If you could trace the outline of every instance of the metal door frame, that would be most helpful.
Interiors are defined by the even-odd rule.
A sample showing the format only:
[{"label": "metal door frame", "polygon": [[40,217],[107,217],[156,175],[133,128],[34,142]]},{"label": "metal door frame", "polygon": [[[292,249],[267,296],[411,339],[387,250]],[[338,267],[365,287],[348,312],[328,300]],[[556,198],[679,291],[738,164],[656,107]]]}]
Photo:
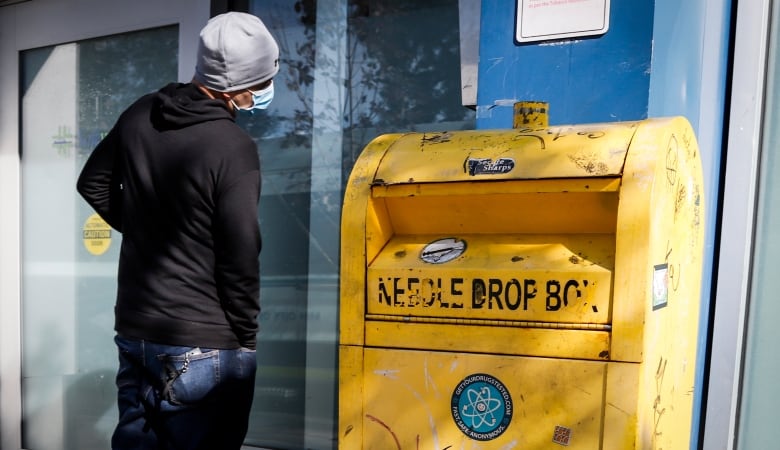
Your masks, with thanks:
[{"label": "metal door frame", "polygon": [[736,16],[728,129],[725,171],[721,174],[723,182],[723,199],[720,214],[722,220],[719,245],[718,268],[714,276],[715,301],[709,369],[709,377],[703,441],[698,448],[711,449],[736,449],[742,365],[744,351],[745,321],[750,292],[750,284],[756,217],[756,204],[763,123],[770,13],[773,0],[759,0],[750,2],[739,2],[733,12]]}]

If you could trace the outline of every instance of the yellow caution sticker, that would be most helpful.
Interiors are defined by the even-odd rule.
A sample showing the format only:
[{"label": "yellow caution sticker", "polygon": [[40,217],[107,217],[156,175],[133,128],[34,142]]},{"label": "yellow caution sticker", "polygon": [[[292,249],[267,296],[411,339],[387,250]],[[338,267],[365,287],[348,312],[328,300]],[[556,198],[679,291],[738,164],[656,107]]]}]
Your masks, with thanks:
[{"label": "yellow caution sticker", "polygon": [[99,256],[106,252],[110,246],[112,232],[111,228],[106,221],[101,218],[98,214],[92,214],[85,222],[83,228],[83,242],[87,251],[93,255]]}]

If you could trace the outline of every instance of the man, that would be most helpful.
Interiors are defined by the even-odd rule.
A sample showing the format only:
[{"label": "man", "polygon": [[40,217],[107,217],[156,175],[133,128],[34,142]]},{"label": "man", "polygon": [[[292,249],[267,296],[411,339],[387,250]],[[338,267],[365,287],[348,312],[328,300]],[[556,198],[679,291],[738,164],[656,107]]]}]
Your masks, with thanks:
[{"label": "man", "polygon": [[245,437],[254,388],[257,317],[259,310],[259,253],[261,244],[257,217],[260,183],[259,160],[254,142],[234,121],[235,114],[264,109],[273,97],[273,77],[278,71],[279,47],[260,19],[249,14],[233,12],[213,17],[201,31],[195,75],[190,84],[171,83],[154,94],[145,95],[124,111],[108,135],[99,143],[84,166],[77,183],[78,192],[111,226],[123,234],[119,263],[115,319],[120,364],[117,376],[119,421],[112,438],[113,449],[239,449]]}]

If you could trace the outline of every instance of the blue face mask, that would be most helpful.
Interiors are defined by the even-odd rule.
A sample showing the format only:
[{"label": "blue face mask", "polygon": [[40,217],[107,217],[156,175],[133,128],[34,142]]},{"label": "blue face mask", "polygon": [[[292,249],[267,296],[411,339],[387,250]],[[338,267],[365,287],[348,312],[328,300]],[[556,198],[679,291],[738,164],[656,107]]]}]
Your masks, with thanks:
[{"label": "blue face mask", "polygon": [[267,108],[273,99],[274,95],[274,84],[272,83],[266,88],[255,92],[247,89],[252,95],[253,105],[246,108],[239,107],[232,99],[233,105],[238,112],[244,114],[253,115],[258,110],[263,110]]}]

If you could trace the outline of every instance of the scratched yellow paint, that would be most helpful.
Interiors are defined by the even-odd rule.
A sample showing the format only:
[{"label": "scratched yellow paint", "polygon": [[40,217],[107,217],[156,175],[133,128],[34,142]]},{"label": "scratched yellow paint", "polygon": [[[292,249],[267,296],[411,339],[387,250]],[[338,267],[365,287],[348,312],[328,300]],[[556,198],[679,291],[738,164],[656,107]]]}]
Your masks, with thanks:
[{"label": "scratched yellow paint", "polygon": [[[458,234],[469,245],[463,256],[447,264],[428,264],[419,257],[432,237],[423,235],[403,235],[392,237],[378,257],[369,265],[367,281],[367,310],[368,314],[413,315],[436,317],[575,323],[608,323],[614,258],[614,234],[561,235],[511,234]],[[474,289],[483,289],[483,294],[476,296],[472,295]]]},{"label": "scratched yellow paint", "polygon": [[342,230],[352,234],[350,239],[342,239],[342,249],[340,260],[342,274],[349,274],[340,281],[340,299],[352,299],[351,308],[340,308],[340,323],[351,325],[340,329],[340,343],[347,344],[361,345],[363,340],[363,330],[357,326],[364,321],[364,300],[366,256],[367,247],[376,252],[376,246],[380,247],[385,244],[377,239],[367,240],[368,232],[377,233],[377,229],[381,227],[382,217],[371,214],[372,210],[367,201],[376,168],[387,149],[397,139],[398,135],[385,135],[377,138],[364,149],[354,166],[350,176],[350,188],[346,190],[343,201]]},{"label": "scratched yellow paint", "polygon": [[[397,134],[381,136],[367,146],[355,166],[346,189],[342,219],[340,333],[339,449],[499,449],[516,448],[635,449],[687,448],[690,439],[703,248],[703,207],[700,156],[693,131],[684,117],[633,122],[503,130]],[[509,425],[493,429],[490,421],[497,417]],[[494,402],[503,391],[511,403]]]},{"label": "scratched yellow paint", "polygon": [[[688,448],[690,433],[697,347],[705,214],[699,148],[689,123],[683,118],[644,121],[636,132],[626,159],[621,196],[625,196],[619,207],[616,240],[612,359],[640,362],[636,447],[652,449]],[[641,302],[618,302],[617,298],[640,298]]]},{"label": "scratched yellow paint", "polygon": [[439,351],[548,357],[590,360],[606,360],[610,349],[609,332],[598,328],[584,329],[546,328],[533,324],[496,321],[490,326],[474,321],[459,320],[454,323],[427,319],[426,320],[401,322],[388,320],[377,320],[384,318],[368,316],[365,339],[367,347],[378,347],[416,349],[422,348]]},{"label": "scratched yellow paint", "polygon": [[545,231],[560,233],[607,233],[614,232],[618,194],[613,192],[591,194],[582,192],[558,192],[554,193],[491,194],[487,195],[471,194],[457,194],[433,197],[426,196],[392,197],[384,199],[384,206],[390,215],[390,224],[397,233],[436,234],[449,232],[466,233],[527,233]]},{"label": "scratched yellow paint", "polygon": [[[513,448],[541,449],[558,447],[551,442],[552,433],[556,426],[566,425],[577,438],[568,448],[575,449],[592,449],[598,447],[602,422],[602,395],[607,363],[601,362],[568,360],[564,363],[547,358],[525,358],[521,360],[500,356],[458,354],[420,351],[367,349],[365,355],[365,398],[372,400],[365,407],[365,436],[362,448],[376,450],[411,449],[478,448],[487,450]],[[481,442],[470,439],[458,429],[452,418],[451,398],[456,388],[467,374],[491,374],[503,382],[508,390],[513,404],[512,420],[504,433],[496,439]],[[499,399],[487,394],[474,393],[485,409],[465,412],[468,416],[479,415],[478,421],[490,421],[496,418],[492,413]]]},{"label": "scratched yellow paint", "polygon": [[[392,144],[393,149],[385,155],[373,181],[378,184],[418,183],[468,181],[567,178],[616,176],[621,174],[628,146],[637,126],[635,122],[625,123],[555,127],[544,129],[482,130],[406,134]],[[503,158],[512,158],[515,162],[514,170],[506,173],[470,175],[467,161],[489,160],[496,162]],[[457,155],[452,152],[457,148]]]}]

